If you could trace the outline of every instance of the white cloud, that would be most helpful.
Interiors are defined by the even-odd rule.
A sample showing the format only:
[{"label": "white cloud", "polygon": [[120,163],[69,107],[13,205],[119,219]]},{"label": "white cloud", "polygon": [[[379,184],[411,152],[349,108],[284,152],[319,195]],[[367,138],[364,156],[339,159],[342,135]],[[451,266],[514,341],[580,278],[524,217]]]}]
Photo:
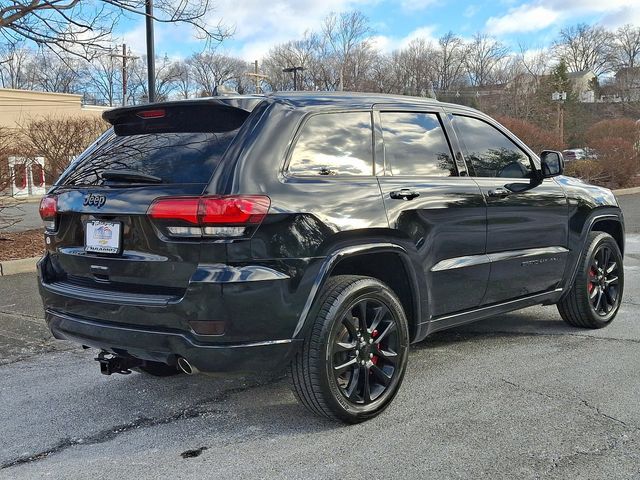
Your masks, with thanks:
[{"label": "white cloud", "polygon": [[257,0],[217,0],[215,4],[215,8],[208,20],[211,25],[217,25],[221,20],[224,25],[235,28],[235,33],[231,43],[236,43],[241,45],[235,53],[249,60],[260,58],[266,54],[270,48],[276,44],[301,37],[305,31],[320,29],[322,21],[329,13],[347,11],[353,9],[361,9],[366,16],[366,6],[374,4],[379,0],[325,0],[321,2],[312,0],[277,0],[273,1]]},{"label": "white cloud", "polygon": [[601,15],[603,24],[610,26],[616,26],[626,23],[638,24],[640,20],[640,2],[627,0],[538,0],[509,8],[506,14],[489,18],[486,23],[487,32],[499,35],[509,33],[525,32],[542,30],[552,25],[577,19],[590,15]]},{"label": "white cloud", "polygon": [[471,4],[464,9],[463,16],[466,18],[471,18],[473,17],[480,11],[481,7],[477,5]]},{"label": "white cloud", "polygon": [[432,25],[428,25],[415,29],[407,35],[403,37],[398,37],[379,35],[372,37],[372,41],[375,47],[386,53],[389,53],[395,50],[407,47],[414,39],[423,39],[428,42],[435,43],[439,40],[435,37],[436,26]]},{"label": "white cloud", "polygon": [[524,32],[540,30],[548,27],[558,20],[560,14],[550,9],[542,6],[534,6],[526,4],[509,10],[509,13],[500,17],[491,17],[486,21],[486,26],[489,33],[497,35],[516,32]]},{"label": "white cloud", "polygon": [[138,53],[146,51],[146,33],[145,26],[144,22],[140,22],[140,24],[132,29],[126,32],[122,36],[122,41],[128,45],[126,46],[134,52]]},{"label": "white cloud", "polygon": [[615,28],[627,24],[636,25],[636,26],[640,25],[640,5],[628,5],[615,12],[605,15],[602,21],[603,25],[610,28]]},{"label": "white cloud", "polygon": [[434,4],[438,2],[438,0],[403,0],[399,3],[401,3],[401,7],[404,11],[409,12],[421,11]]}]

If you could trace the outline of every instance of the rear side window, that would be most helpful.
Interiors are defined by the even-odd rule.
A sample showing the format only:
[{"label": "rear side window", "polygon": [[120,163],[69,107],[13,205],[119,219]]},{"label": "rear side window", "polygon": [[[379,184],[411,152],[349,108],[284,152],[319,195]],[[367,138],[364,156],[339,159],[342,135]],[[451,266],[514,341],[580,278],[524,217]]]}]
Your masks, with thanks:
[{"label": "rear side window", "polygon": [[350,112],[346,113],[334,113],[313,115],[304,125],[292,152],[288,170],[291,175],[352,175],[369,176],[373,175],[373,141],[372,120],[370,112]]},{"label": "rear side window", "polygon": [[[231,119],[230,109],[217,109],[204,106],[195,108],[167,109],[165,117],[145,119],[125,111],[120,118],[110,119],[115,127],[101,137],[96,143],[75,160],[58,181],[57,185],[102,185],[121,182],[112,178],[105,180],[102,176],[104,172],[124,172],[158,177],[164,183],[174,184],[195,183],[207,183],[228,147],[236,135],[248,113],[242,112]],[[126,183],[135,183],[135,179]]]},{"label": "rear side window", "polygon": [[531,161],[528,155],[509,138],[493,126],[477,118],[456,115],[452,115],[452,122],[458,137],[466,151],[466,156],[473,177],[530,178],[532,171]]},{"label": "rear side window", "polygon": [[448,143],[438,115],[434,113],[400,112],[381,112],[381,118],[385,151],[385,156],[387,167],[393,175],[424,176],[455,176],[457,173]]}]

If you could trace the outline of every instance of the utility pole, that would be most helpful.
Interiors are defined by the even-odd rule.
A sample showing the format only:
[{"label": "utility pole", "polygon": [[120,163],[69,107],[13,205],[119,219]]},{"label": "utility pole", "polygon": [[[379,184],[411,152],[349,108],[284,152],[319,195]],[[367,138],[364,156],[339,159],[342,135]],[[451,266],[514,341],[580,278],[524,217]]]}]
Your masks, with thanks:
[{"label": "utility pole", "polygon": [[146,26],[146,36],[147,58],[148,82],[148,102],[151,103],[155,102],[156,96],[155,81],[155,60],[154,37],[153,12],[153,0],[145,0]]},{"label": "utility pole", "polygon": [[127,60],[130,59],[134,60],[140,57],[129,55],[127,53],[126,46],[123,42],[122,49],[122,54],[112,54],[109,56],[123,59],[122,60],[122,106],[126,106],[127,82]]},{"label": "utility pole", "polygon": [[261,79],[267,79],[268,77],[267,75],[261,74],[259,73],[258,64],[258,60],[255,60],[254,65],[254,72],[245,72],[245,76],[246,75],[253,78],[255,82],[255,91],[256,95],[261,93],[260,82]]},{"label": "utility pole", "polygon": [[561,144],[564,144],[564,103],[567,99],[567,92],[554,92],[551,97],[553,101],[557,102],[557,127],[558,137]]}]

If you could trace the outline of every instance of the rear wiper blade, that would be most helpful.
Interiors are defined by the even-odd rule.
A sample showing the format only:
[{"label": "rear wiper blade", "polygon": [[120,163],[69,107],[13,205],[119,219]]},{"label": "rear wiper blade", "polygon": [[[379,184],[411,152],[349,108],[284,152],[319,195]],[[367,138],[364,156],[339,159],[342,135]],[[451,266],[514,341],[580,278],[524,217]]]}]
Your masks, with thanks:
[{"label": "rear wiper blade", "polygon": [[163,179],[153,175],[143,173],[132,170],[105,170],[100,173],[101,178],[108,181],[110,180],[124,182],[156,183],[163,183]]}]

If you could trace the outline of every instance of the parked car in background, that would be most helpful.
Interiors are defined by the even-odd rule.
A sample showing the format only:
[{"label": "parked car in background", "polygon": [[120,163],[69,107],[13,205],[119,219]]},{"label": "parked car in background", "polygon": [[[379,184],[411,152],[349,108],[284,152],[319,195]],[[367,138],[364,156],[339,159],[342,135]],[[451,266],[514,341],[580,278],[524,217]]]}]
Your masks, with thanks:
[{"label": "parked car in background", "polygon": [[570,149],[564,150],[562,152],[565,162],[568,162],[578,160],[582,160],[586,158],[586,154],[585,149],[579,148],[574,149]]}]

